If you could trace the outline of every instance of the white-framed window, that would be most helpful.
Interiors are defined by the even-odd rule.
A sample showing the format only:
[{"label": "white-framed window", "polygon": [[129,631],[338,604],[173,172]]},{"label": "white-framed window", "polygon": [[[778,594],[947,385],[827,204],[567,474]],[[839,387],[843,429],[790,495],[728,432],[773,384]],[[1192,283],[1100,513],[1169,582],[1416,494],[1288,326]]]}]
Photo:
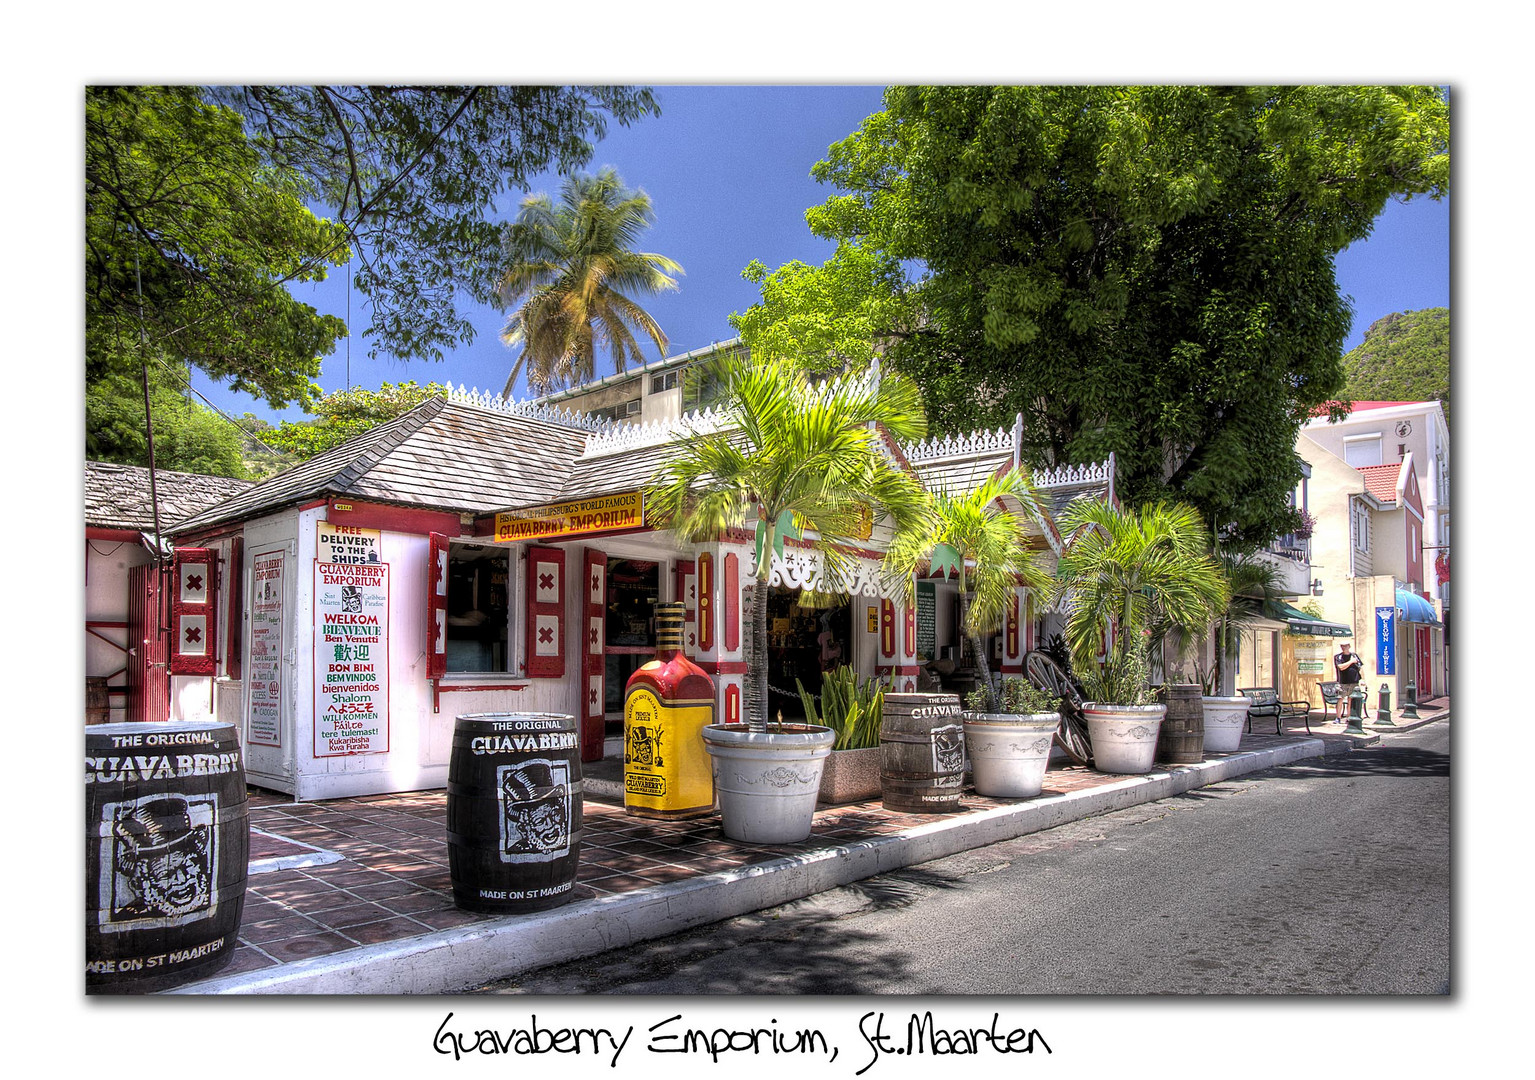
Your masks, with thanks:
[{"label": "white-framed window", "polygon": [[1345,460],[1349,465],[1358,468],[1383,464],[1382,436],[1380,432],[1367,434],[1346,436],[1344,440]]},{"label": "white-framed window", "polygon": [[650,394],[661,393],[676,388],[679,380],[678,372],[670,371],[652,376],[650,387]]}]

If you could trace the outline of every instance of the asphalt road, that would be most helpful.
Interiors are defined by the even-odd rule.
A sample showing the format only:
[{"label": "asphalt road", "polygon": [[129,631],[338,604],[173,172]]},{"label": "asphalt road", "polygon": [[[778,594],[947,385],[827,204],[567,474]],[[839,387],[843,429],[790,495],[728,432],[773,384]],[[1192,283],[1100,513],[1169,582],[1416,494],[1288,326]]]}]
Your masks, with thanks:
[{"label": "asphalt road", "polygon": [[1448,720],[1385,738],[1378,747],[1302,762],[877,877],[831,892],[659,941],[509,978],[478,991],[499,994],[806,994],[1013,995],[1017,994],[1438,995],[1450,993],[1450,726]]}]

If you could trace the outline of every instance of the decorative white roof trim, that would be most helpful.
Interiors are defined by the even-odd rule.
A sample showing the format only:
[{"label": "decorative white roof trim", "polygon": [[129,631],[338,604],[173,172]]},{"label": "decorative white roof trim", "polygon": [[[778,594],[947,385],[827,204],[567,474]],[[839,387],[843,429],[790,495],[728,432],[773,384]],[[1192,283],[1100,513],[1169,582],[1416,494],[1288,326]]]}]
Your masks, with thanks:
[{"label": "decorative white roof trim", "polygon": [[1035,489],[1047,489],[1110,481],[1112,477],[1112,459],[1097,464],[1067,465],[1052,469],[1034,471],[1032,481]]},{"label": "decorative white roof trim", "polygon": [[730,424],[732,420],[727,410],[706,409],[699,412],[687,413],[676,419],[651,421],[639,424],[613,424],[598,430],[588,437],[582,457],[586,458],[611,454],[616,452],[660,445],[687,437],[715,432]]},{"label": "decorative white roof trim", "polygon": [[920,462],[933,461],[942,459],[967,457],[1000,452],[1013,453],[1016,445],[1013,434],[1000,428],[994,431],[979,431],[960,436],[946,435],[941,439],[935,435],[931,439],[901,447],[907,461],[914,465]]},{"label": "decorative white roof trim", "polygon": [[541,402],[536,399],[514,401],[488,391],[468,390],[461,385],[456,390],[451,388],[446,396],[449,400],[512,415],[523,416],[573,429],[597,433],[614,426],[615,422],[608,418],[597,418]]}]

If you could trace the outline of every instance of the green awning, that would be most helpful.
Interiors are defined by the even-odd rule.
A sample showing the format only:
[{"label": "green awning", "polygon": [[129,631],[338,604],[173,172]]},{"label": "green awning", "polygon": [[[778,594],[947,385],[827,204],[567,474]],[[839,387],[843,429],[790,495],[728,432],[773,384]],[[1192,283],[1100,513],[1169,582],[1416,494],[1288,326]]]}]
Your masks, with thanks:
[{"label": "green awning", "polygon": [[1291,633],[1314,636],[1335,637],[1354,637],[1354,632],[1352,627],[1319,619],[1278,600],[1265,601],[1263,615],[1287,625]]}]

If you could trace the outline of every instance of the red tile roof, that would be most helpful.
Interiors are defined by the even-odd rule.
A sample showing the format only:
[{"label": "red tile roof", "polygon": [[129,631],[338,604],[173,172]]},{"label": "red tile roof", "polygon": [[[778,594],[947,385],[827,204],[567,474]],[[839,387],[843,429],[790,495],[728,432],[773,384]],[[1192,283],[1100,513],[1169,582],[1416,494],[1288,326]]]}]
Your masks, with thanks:
[{"label": "red tile roof", "polygon": [[1403,463],[1397,463],[1360,467],[1356,470],[1364,477],[1367,492],[1383,502],[1394,503],[1397,497],[1397,485]]},{"label": "red tile roof", "polygon": [[[1424,402],[1410,401],[1386,401],[1371,400],[1367,401],[1355,401],[1352,405],[1352,413],[1376,409],[1415,404],[1428,404]],[[1325,416],[1337,402],[1327,402],[1314,407],[1309,414],[1313,417]]]}]

